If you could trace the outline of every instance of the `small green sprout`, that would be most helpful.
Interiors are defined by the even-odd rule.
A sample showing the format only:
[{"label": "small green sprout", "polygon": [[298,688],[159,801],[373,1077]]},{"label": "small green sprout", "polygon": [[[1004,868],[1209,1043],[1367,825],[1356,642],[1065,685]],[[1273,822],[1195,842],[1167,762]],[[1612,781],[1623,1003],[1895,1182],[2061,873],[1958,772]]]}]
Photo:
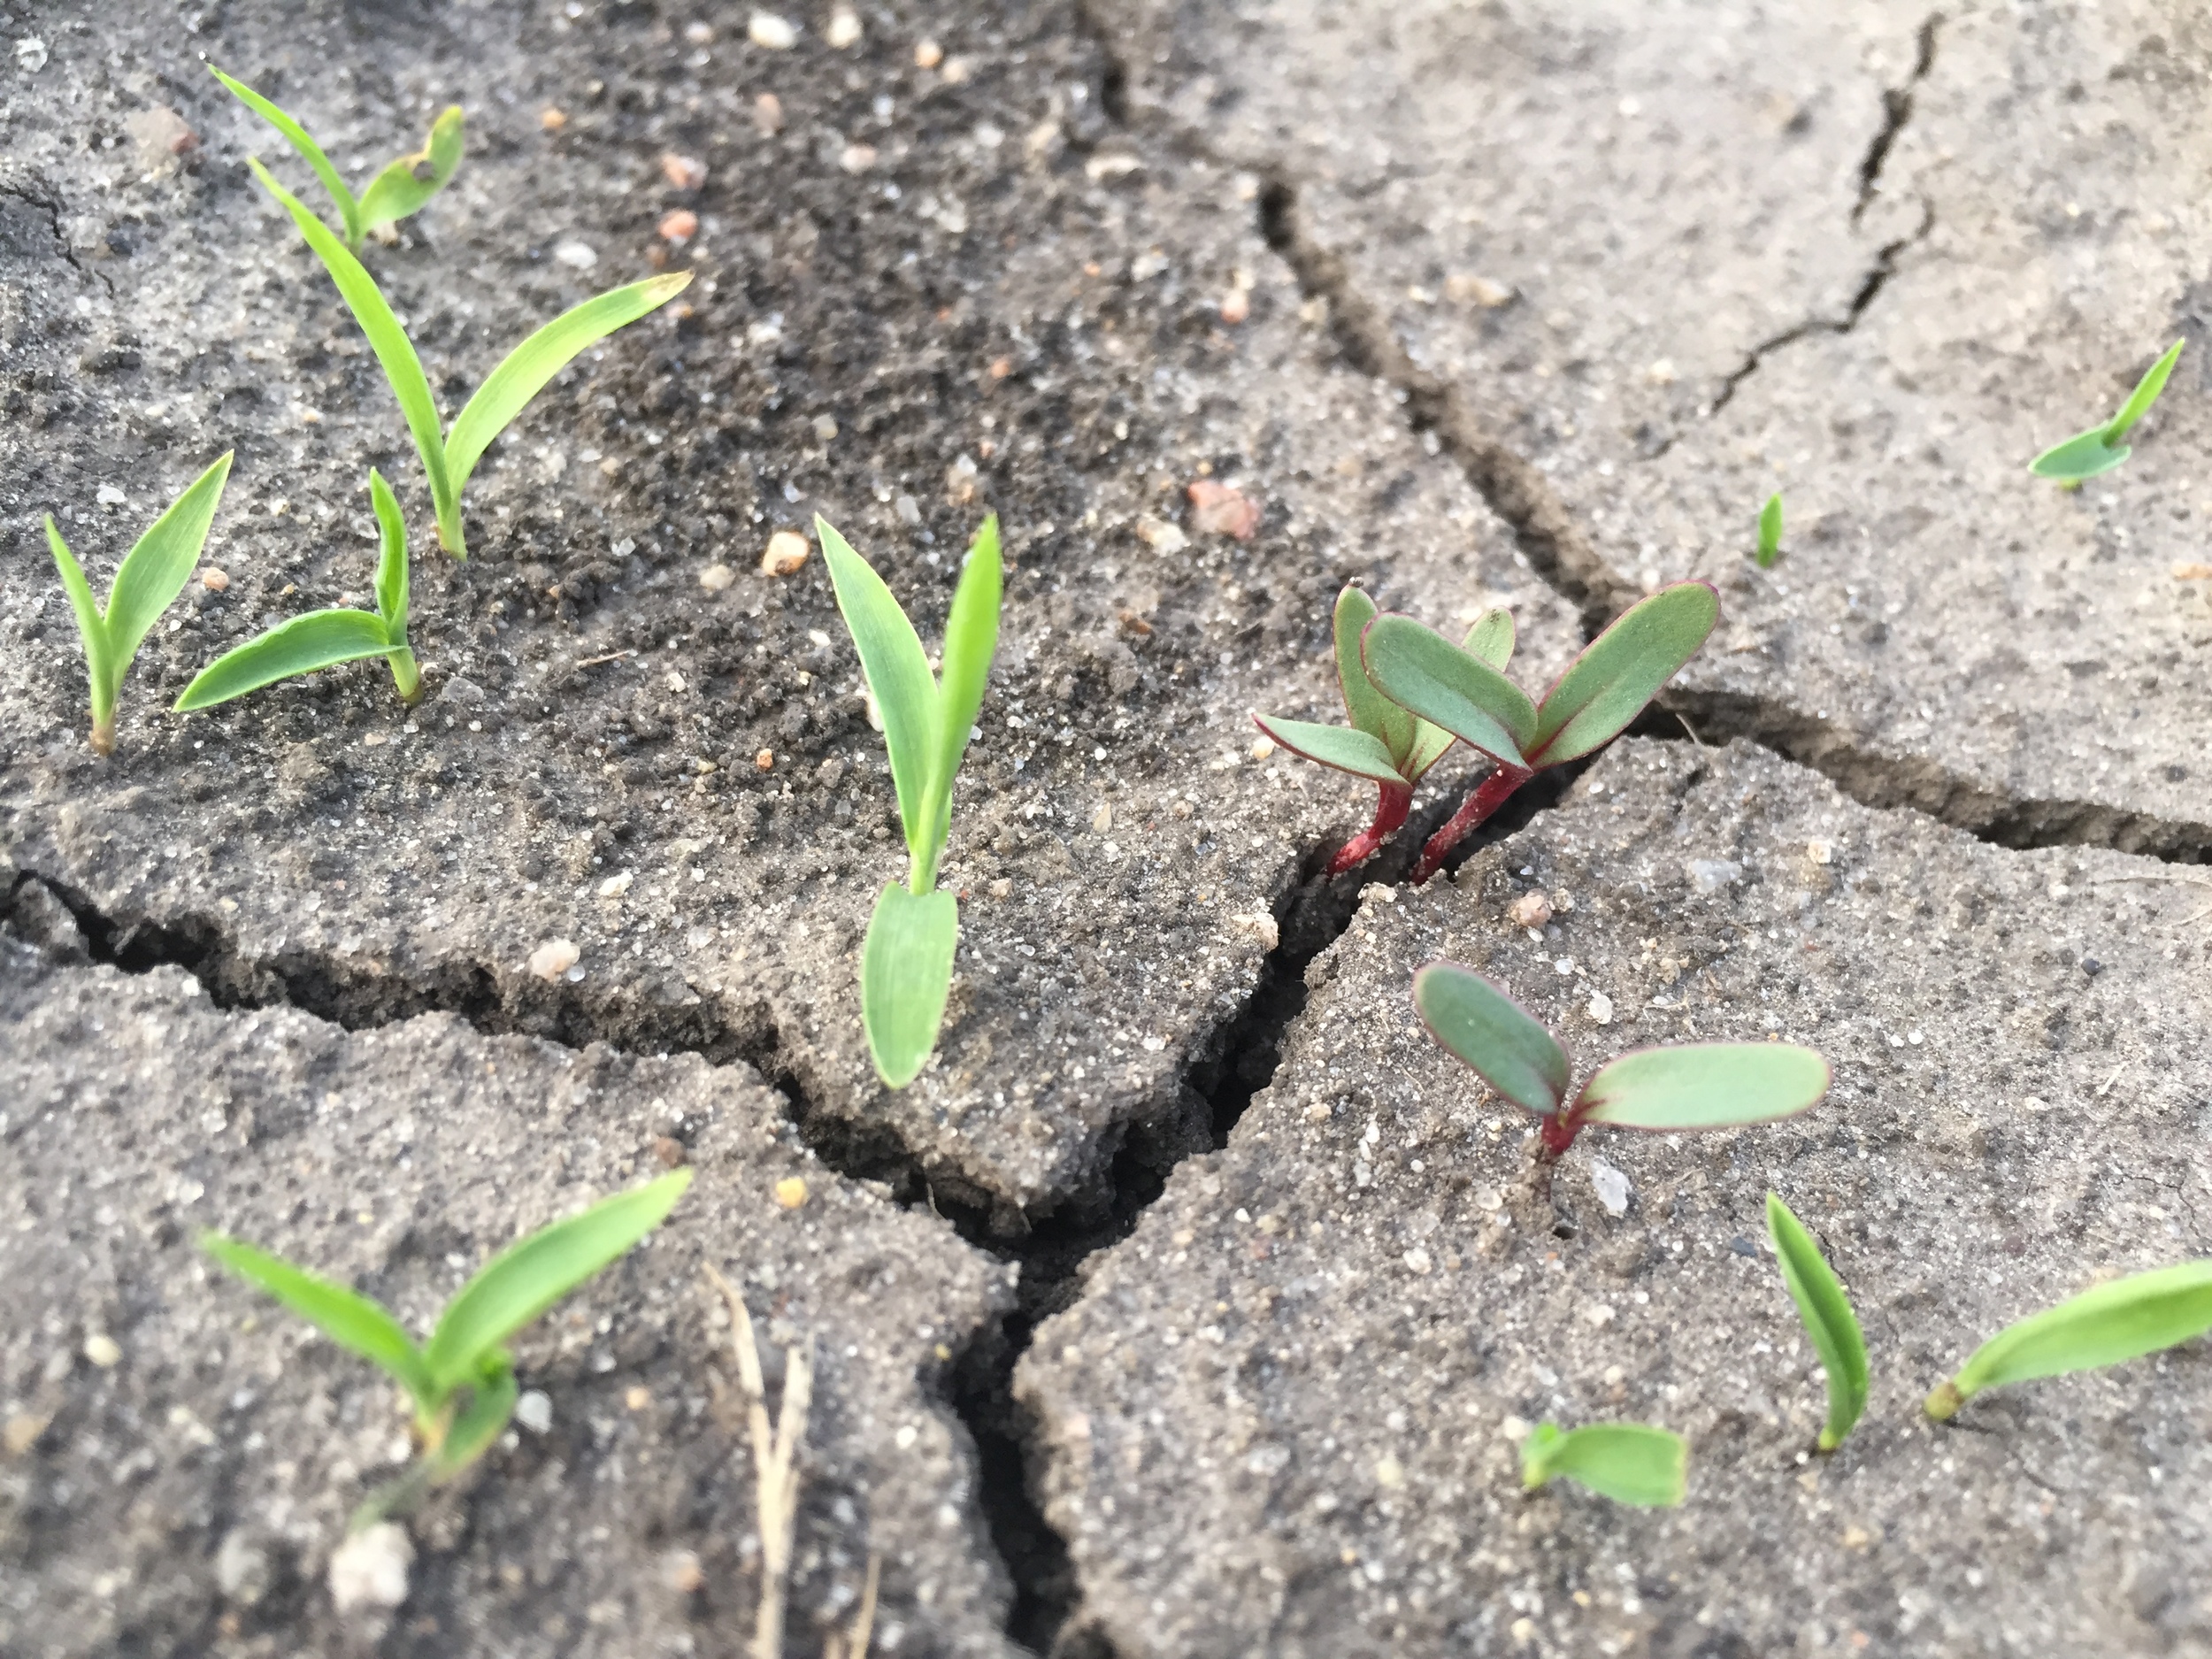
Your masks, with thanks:
[{"label": "small green sprout", "polygon": [[1687,1442],[1673,1432],[1645,1425],[1625,1423],[1593,1425],[1564,1432],[1548,1421],[1535,1425],[1523,1444],[1523,1489],[1533,1493],[1563,1476],[1618,1502],[1640,1507],[1667,1508],[1680,1506],[1686,1495]]},{"label": "small green sprout", "polygon": [[288,211],[304,239],[318,255],[367,337],[397,400],[426,470],[434,501],[441,545],[456,557],[466,557],[460,508],[460,495],[475,465],[489,445],[552,378],[590,345],[658,308],[685,288],[693,279],[690,272],[667,273],[603,293],[573,308],[534,333],[504,358],[472,395],[449,429],[442,429],[437,406],[414,348],[369,273],[324,223],[278,183],[257,160],[249,160],[257,179]]},{"label": "small green sprout", "polygon": [[1758,518],[1758,535],[1755,562],[1762,569],[1771,568],[1778,558],[1784,526],[1782,495],[1776,491],[1764,504]]},{"label": "small green sprout", "polygon": [[2108,423],[2078,434],[2040,453],[2029,465],[2032,474],[2057,481],[2063,488],[2077,488],[2084,480],[2116,468],[2129,457],[2132,449],[2120,440],[2149,410],[2162,392],[2186,341],[2177,341],[2146,373],[2116,415]]},{"label": "small green sprout", "polygon": [[380,552],[375,583],[375,611],[344,607],[319,610],[290,619],[221,656],[194,678],[174,707],[180,713],[208,708],[281,680],[380,655],[388,660],[403,702],[411,706],[421,697],[420,674],[408,640],[409,572],[405,529],[397,503],[380,472],[370,469],[371,500],[380,529]]},{"label": "small green sprout", "polygon": [[380,1366],[404,1389],[415,1407],[414,1426],[422,1454],[407,1474],[371,1497],[354,1515],[350,1530],[358,1532],[430,1486],[449,1481],[472,1463],[503,1429],[518,1397],[511,1356],[503,1343],[632,1248],[666,1217],[690,1182],[693,1171],[686,1168],[601,1202],[512,1244],[481,1268],[448,1304],[426,1344],[418,1345],[388,1310],[369,1298],[247,1244],[209,1232],[200,1244],[218,1263],[261,1288],[324,1332],[334,1342]]},{"label": "small green sprout", "polygon": [[[1335,726],[1256,714],[1253,719],[1274,741],[1297,756],[1376,783],[1379,795],[1371,824],[1338,851],[1325,872],[1332,878],[1355,867],[1374,854],[1405,823],[1417,783],[1455,741],[1452,734],[1408,711],[1382,695],[1370,680],[1360,656],[1361,634],[1378,612],[1371,597],[1348,584],[1339,595],[1333,616],[1334,651],[1341,695],[1350,726]],[[1502,673],[1510,658],[1516,634],[1511,613],[1494,608],[1479,616],[1465,637],[1463,648]]]},{"label": "small green sprout", "polygon": [[1767,1200],[1768,1225],[1784,1279],[1825,1372],[1829,1399],[1829,1413],[1816,1441],[1818,1451],[1832,1452],[1843,1441],[1865,1409],[1870,1378],[1863,1335],[1845,1291],[1809,1233],[1778,1195],[1770,1192]]},{"label": "small green sprout", "polygon": [[1540,1117],[1538,1159],[1548,1165],[1566,1151],[1583,1125],[1595,1124],[1643,1131],[1679,1132],[1736,1128],[1775,1122],[1807,1110],[1826,1094],[1830,1068],[1816,1050],[1780,1042],[1687,1044],[1630,1051],[1599,1068],[1572,1097],[1567,1092],[1572,1071],[1568,1054],[1544,1026],[1488,980],[1456,963],[1435,962],[1416,972],[1412,1000],[1432,1037],[1503,1097]]},{"label": "small green sprout", "polygon": [[1458,812],[1427,841],[1410,877],[1417,886],[1432,876],[1455,845],[1503,804],[1536,772],[1587,756],[1619,734],[1703,643],[1718,620],[1718,595],[1708,582],[1689,581],[1665,588],[1629,609],[1586,649],[1538,705],[1478,651],[1460,647],[1407,617],[1383,614],[1366,625],[1360,647],[1366,676],[1386,698],[1492,758],[1494,769]]},{"label": "small green sprout", "polygon": [[89,742],[96,755],[111,756],[115,745],[114,713],[120,686],[147,632],[182,590],[200,557],[230,471],[232,454],[226,451],[147,529],[119,567],[104,611],[96,603],[82,570],[50,514],[43,520],[50,546],[76,618],[87,665],[92,721]]},{"label": "small green sprout", "polygon": [[1928,1417],[1947,1421],[1971,1397],[1986,1388],[2115,1364],[2177,1345],[2212,1329],[2212,1260],[2199,1260],[2130,1276],[2096,1287],[2006,1329],[1979,1347],[1954,1377],[1934,1388],[1924,1404]]},{"label": "small green sprout", "polygon": [[895,1090],[911,1083],[933,1049],[950,986],[958,929],[956,896],[936,887],[938,867],[947,843],[954,780],[979,711],[996,643],[1002,591],[998,521],[992,514],[976,534],[952,601],[943,638],[941,685],[933,674],[910,621],[879,577],[833,526],[818,516],[816,526],[843,619],[853,639],[885,739],[910,864],[908,885],[887,883],[876,903],[862,949],[861,1011],[872,1056],[883,1082]]},{"label": "small green sprout", "polygon": [[434,121],[422,150],[396,159],[383,167],[357,199],[317,142],[293,117],[268,99],[211,64],[210,71],[240,101],[275,128],[314,171],[339,208],[347,247],[358,254],[366,235],[417,212],[449,181],[464,157],[464,114],[459,105],[447,107]]}]

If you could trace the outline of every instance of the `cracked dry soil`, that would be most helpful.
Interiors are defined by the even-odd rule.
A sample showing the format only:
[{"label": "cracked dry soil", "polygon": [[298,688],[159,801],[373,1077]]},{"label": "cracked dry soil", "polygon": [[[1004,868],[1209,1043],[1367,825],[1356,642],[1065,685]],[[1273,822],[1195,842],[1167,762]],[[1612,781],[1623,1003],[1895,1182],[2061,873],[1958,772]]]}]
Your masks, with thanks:
[{"label": "cracked dry soil", "polygon": [[[2197,863],[2212,841],[2190,780],[2203,711],[2172,694],[2212,631],[2167,564],[2193,555],[2205,380],[2179,376],[2111,491],[2025,491],[2016,465],[2166,327],[2196,330],[2212,227],[2172,186],[2202,151],[2212,38],[2182,9],[1779,8],[1725,30],[1701,6],[864,8],[847,46],[810,11],[788,52],[751,45],[744,10],[707,0],[140,7],[0,3],[16,76],[0,109],[0,1654],[737,1654],[758,1587],[750,1472],[707,1263],[739,1281],[769,1338],[818,1357],[789,1651],[818,1652],[881,1556],[880,1653],[1294,1654],[2202,1653],[2212,1379],[2200,1345],[2109,1377],[2022,1391],[1932,1434],[1912,1402],[1974,1340],[2090,1276],[2207,1250]],[[1451,880],[1400,888],[1415,841],[1331,887],[1310,876],[1365,813],[1357,787],[1253,749],[1248,709],[1330,718],[1327,606],[1344,580],[1439,623],[1510,604],[1533,687],[1647,584],[1702,573],[1723,588],[1724,632],[1632,743],[1519,798]],[[668,1228],[526,1338],[518,1361],[549,1409],[419,1517],[407,1601],[342,1620],[322,1584],[347,1509],[404,1451],[388,1388],[198,1262],[205,1225],[269,1242],[426,1318],[472,1264],[523,1230],[678,1158],[701,1173]],[[1011,565],[1002,655],[953,823],[964,949],[939,1060],[902,1095],[876,1087],[858,1033],[852,962],[876,884],[899,872],[890,787],[818,558],[781,580],[754,568],[771,531],[838,521],[932,634],[984,511],[1003,515]],[[672,258],[700,280],[548,388],[471,485],[469,563],[434,555],[418,464],[353,324],[242,164],[299,170],[199,69],[203,52],[293,108],[341,161],[398,154],[448,101],[468,108],[471,154],[454,186],[371,257],[449,407],[536,320]],[[1781,1032],[1841,1061],[1832,1099],[1782,1132],[1578,1148],[1556,1218],[1509,1211],[1518,1127],[1412,1033],[1404,981],[1437,949],[1487,966],[1595,1052],[1643,1038]],[[432,695],[409,719],[368,667],[345,668],[187,722],[161,712],[197,664],[280,615],[365,592],[365,469],[397,482],[418,529],[416,638]],[[55,510],[97,579],[180,484],[226,447],[239,463],[197,584],[139,658],[112,762],[82,749],[81,668],[35,521]],[[1814,1222],[1870,1323],[1877,1411],[1839,1459],[1797,1461],[1818,1397],[1755,1219],[1770,1184]],[[1642,1415],[1692,1434],[1691,1504],[1664,1517],[1513,1491],[1509,1419]],[[1779,478],[1798,529],[1774,573],[1742,558],[1750,513]],[[1260,506],[1250,541],[1206,532],[1184,497],[1210,476]],[[1535,883],[1572,898],[1540,943],[1500,918]],[[1592,1205],[1593,1151],[1633,1187],[1624,1217]],[[1476,774],[1448,761],[1416,810],[1436,822]],[[555,937],[581,956],[551,984],[526,963]]]}]

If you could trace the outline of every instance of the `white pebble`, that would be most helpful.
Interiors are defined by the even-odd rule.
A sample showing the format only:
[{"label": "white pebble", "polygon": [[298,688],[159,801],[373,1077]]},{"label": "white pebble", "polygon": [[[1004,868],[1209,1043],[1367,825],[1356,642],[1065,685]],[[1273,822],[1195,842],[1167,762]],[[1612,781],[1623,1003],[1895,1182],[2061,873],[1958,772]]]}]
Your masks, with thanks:
[{"label": "white pebble", "polygon": [[1614,1006],[1610,997],[1601,991],[1594,991],[1590,998],[1587,1006],[1587,1012],[1594,1022],[1601,1025],[1610,1024],[1614,1015]]},{"label": "white pebble", "polygon": [[1608,1213],[1617,1217],[1626,1214],[1632,1194],[1632,1187],[1629,1179],[1623,1171],[1601,1156],[1593,1156],[1590,1161],[1590,1180],[1595,1194]]},{"label": "white pebble", "polygon": [[598,263],[598,256],[591,246],[580,241],[570,240],[557,244],[554,250],[553,257],[561,263],[580,271],[592,269]]},{"label": "white pebble", "polygon": [[527,962],[527,970],[534,976],[549,982],[559,979],[577,964],[580,955],[579,948],[567,939],[555,939],[544,942],[533,952]]},{"label": "white pebble", "polygon": [[111,484],[102,484],[97,488],[96,499],[100,504],[111,506],[127,504],[127,498],[124,491]]},{"label": "white pebble", "polygon": [[833,49],[842,50],[857,44],[863,37],[863,26],[857,14],[851,10],[841,9],[833,13],[825,31],[824,38]]},{"label": "white pebble", "polygon": [[748,36],[753,44],[766,50],[787,50],[796,45],[799,32],[793,23],[778,15],[757,11],[751,14],[748,26]]},{"label": "white pebble", "polygon": [[396,1608],[407,1599],[409,1571],[415,1555],[404,1529],[389,1520],[371,1526],[344,1541],[331,1557],[327,1583],[339,1612],[348,1613],[365,1607]]},{"label": "white pebble", "polygon": [[552,1410],[549,1397],[541,1391],[534,1389],[523,1393],[518,1400],[515,1409],[515,1419],[521,1427],[534,1434],[541,1435],[549,1431],[552,1422]]},{"label": "white pebble", "polygon": [[1691,861],[1687,870],[1698,892],[1710,895],[1740,879],[1744,872],[1742,864],[1732,861],[1704,859]]},{"label": "white pebble", "polygon": [[625,871],[607,878],[600,883],[596,890],[600,898],[617,898],[626,893],[634,879],[633,872]]}]

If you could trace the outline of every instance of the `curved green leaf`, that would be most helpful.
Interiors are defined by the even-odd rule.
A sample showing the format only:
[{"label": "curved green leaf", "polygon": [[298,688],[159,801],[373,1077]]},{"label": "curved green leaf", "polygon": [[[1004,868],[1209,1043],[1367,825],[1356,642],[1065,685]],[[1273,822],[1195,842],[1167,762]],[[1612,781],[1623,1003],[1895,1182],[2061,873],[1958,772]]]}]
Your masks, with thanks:
[{"label": "curved green leaf", "polygon": [[1617,1502],[1641,1507],[1674,1507],[1685,1501],[1688,1446],[1682,1437],[1663,1429],[1636,1424],[1595,1424],[1563,1432],[1548,1422],[1533,1429],[1523,1447],[1524,1485],[1526,1490],[1536,1490],[1563,1476]]},{"label": "curved green leaf", "polygon": [[1766,1202],[1769,1228],[1785,1281],[1826,1375],[1829,1402],[1827,1419],[1818,1437],[1818,1448],[1825,1453],[1840,1445],[1864,1410],[1869,1391],[1870,1371],[1863,1335],[1847,1296],[1809,1233],[1778,1195],[1770,1192]]},{"label": "curved green leaf", "polygon": [[1463,641],[1463,649],[1502,674],[1508,667],[1517,642],[1517,626],[1511,611],[1501,607],[1493,607],[1481,613],[1471,626]]},{"label": "curved green leaf", "polygon": [[394,647],[405,643],[410,603],[410,573],[407,540],[403,515],[392,490],[379,471],[372,467],[369,477],[372,506],[380,531],[380,557],[375,580],[376,606]]},{"label": "curved green leaf", "polygon": [[182,590],[199,559],[230,472],[233,455],[227,451],[196,479],[143,534],[121,565],[110,592],[105,611],[107,640],[119,681],[147,632]]},{"label": "curved green leaf", "polygon": [[121,675],[110,646],[104,618],[79,563],[63,538],[50,513],[43,519],[50,547],[77,622],[87,664],[90,706],[96,724],[105,722],[111,715]]},{"label": "curved green leaf", "polygon": [[1487,664],[1409,618],[1385,614],[1368,624],[1362,640],[1363,662],[1370,680],[1388,698],[1503,764],[1522,766],[1525,746],[1536,732],[1536,711],[1525,693]]},{"label": "curved green leaf", "polygon": [[2177,341],[2147,370],[2116,415],[2103,430],[2104,442],[2108,445],[2116,445],[2125,434],[2147,414],[2163,389],[2185,343],[2185,339]]},{"label": "curved green leaf", "polygon": [[360,197],[358,207],[361,229],[365,233],[412,215],[449,182],[464,157],[464,114],[457,104],[443,111],[433,123],[424,150],[393,161],[381,170]]},{"label": "curved green leaf", "polygon": [[1440,961],[1425,966],[1415,974],[1412,999],[1435,1041],[1472,1069],[1500,1094],[1531,1111],[1548,1116],[1557,1110],[1569,1082],[1571,1068],[1566,1052],[1540,1024],[1490,982],[1460,964]]},{"label": "curved green leaf", "polygon": [[296,120],[273,103],[210,64],[210,71],[238,99],[275,128],[315,172],[341,212],[342,232],[349,246],[359,248],[365,229],[357,201],[324,151]]},{"label": "curved green leaf", "polygon": [[1364,731],[1255,714],[1254,720],[1277,744],[1303,758],[1390,787],[1404,787],[1407,784],[1381,740]]},{"label": "curved green leaf", "polygon": [[2130,457],[2132,449],[2124,444],[2114,445],[2108,439],[2108,426],[2084,432],[2042,452],[2031,462],[2029,470],[2035,475],[2070,485],[2117,468]]},{"label": "curved green leaf", "polygon": [[853,640],[882,726],[908,849],[917,866],[934,864],[933,849],[928,848],[928,806],[937,746],[941,697],[920,641],[906,615],[876,572],[828,522],[818,515],[815,525],[842,617]]},{"label": "curved green leaf", "polygon": [[392,1316],[379,1304],[337,1283],[296,1267],[279,1256],[210,1232],[201,1236],[201,1248],[220,1264],[252,1283],[311,1323],[339,1345],[380,1366],[403,1386],[425,1413],[434,1411],[445,1397],[421,1351]]},{"label": "curved green leaf", "polygon": [[445,1431],[434,1451],[429,1455],[430,1477],[434,1483],[443,1484],[463,1472],[489,1448],[511,1418],[518,1398],[518,1388],[510,1359],[503,1350],[494,1350],[480,1366],[468,1402]]},{"label": "curved green leaf", "polygon": [[1348,583],[1340,592],[1333,612],[1333,639],[1341,696],[1351,727],[1379,740],[1391,757],[1394,777],[1412,750],[1417,731],[1416,718],[1382,694],[1370,680],[1361,657],[1361,637],[1367,625],[1374,619],[1379,611],[1369,595]]},{"label": "curved green leaf", "polygon": [[973,541],[949,613],[942,649],[937,737],[930,785],[931,806],[926,817],[926,841],[933,856],[914,872],[913,884],[925,891],[935,884],[935,857],[947,843],[954,781],[979,716],[996,644],[1002,591],[1002,572],[996,515],[988,516]]},{"label": "curved green leaf", "polygon": [[861,966],[861,997],[864,1025],[873,1063],[886,1085],[901,1089],[913,1081],[934,1048],[949,995],[957,936],[957,907],[953,893],[941,889],[918,895],[901,884],[890,883],[880,893],[864,942]]},{"label": "curved green leaf", "polygon": [[1778,492],[1770,496],[1759,514],[1757,548],[1755,562],[1762,568],[1770,568],[1778,558],[1784,528],[1782,495]]},{"label": "curved green leaf", "polygon": [[1690,581],[1666,587],[1632,607],[1604,631],[1569,668],[1540,705],[1536,731],[1527,752],[1532,765],[1555,766],[1591,752],[1617,735],[1704,643],[1720,614],[1717,593],[1708,582]]},{"label": "curved green leaf", "polygon": [[1650,1131],[1694,1131],[1743,1126],[1780,1120],[1808,1110],[1824,1096],[1830,1084],[1830,1069],[1819,1053],[1799,1045],[1771,1042],[1687,1044],[1632,1051],[1604,1065],[1587,1081],[1571,1112],[1575,1120]]},{"label": "curved green leaf", "polygon": [[334,607],[295,618],[221,656],[197,674],[173,707],[180,713],[209,708],[282,680],[342,664],[388,654],[394,648],[385,623],[373,611]]}]

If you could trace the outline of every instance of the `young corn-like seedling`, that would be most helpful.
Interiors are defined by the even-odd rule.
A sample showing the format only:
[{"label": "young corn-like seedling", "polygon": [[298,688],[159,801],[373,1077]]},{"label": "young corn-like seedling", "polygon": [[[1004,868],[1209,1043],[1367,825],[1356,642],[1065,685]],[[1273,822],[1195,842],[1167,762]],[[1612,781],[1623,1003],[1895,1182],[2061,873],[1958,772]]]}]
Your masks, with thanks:
[{"label": "young corn-like seedling", "polygon": [[1535,1492],[1560,1476],[1571,1479],[1605,1497],[1632,1506],[1662,1508],[1680,1506],[1686,1494],[1687,1442],[1679,1435],[1657,1427],[1636,1424],[1600,1424],[1563,1432],[1547,1421],[1535,1425],[1523,1444],[1524,1490]]},{"label": "young corn-like seedling", "polygon": [[575,1216],[553,1223],[503,1250],[474,1275],[445,1308],[426,1343],[419,1345],[381,1304],[264,1251],[213,1233],[202,1235],[201,1247],[219,1263],[254,1284],[318,1327],[334,1342],[381,1367],[406,1393],[415,1407],[414,1429],[422,1451],[407,1474],[371,1496],[352,1517],[355,1532],[469,1468],[504,1428],[518,1397],[507,1340],[632,1248],[664,1218],[690,1182],[693,1171],[685,1168],[600,1202]]},{"label": "young corn-like seedling", "polygon": [[[1371,824],[1338,851],[1325,872],[1331,878],[1354,868],[1378,851],[1405,822],[1416,785],[1455,741],[1452,734],[1400,707],[1381,694],[1370,680],[1360,656],[1360,636],[1378,609],[1364,592],[1348,585],[1338,596],[1333,620],[1334,651],[1340,691],[1349,726],[1337,726],[1255,714],[1254,720],[1275,742],[1301,757],[1375,783],[1379,795]],[[1465,636],[1463,649],[1502,673],[1510,658],[1516,635],[1511,613],[1495,608],[1479,617]]]},{"label": "young corn-like seedling", "polygon": [[1454,847],[1502,805],[1536,772],[1587,756],[1620,733],[1702,644],[1718,619],[1718,595],[1708,582],[1688,581],[1662,589],[1625,611],[1583,652],[1538,704],[1476,650],[1463,649],[1407,617],[1382,614],[1365,626],[1361,649],[1366,677],[1387,699],[1491,757],[1494,768],[1456,814],[1426,843],[1410,877],[1417,886],[1435,873]]},{"label": "young corn-like seedling", "polygon": [[1770,1192],[1767,1200],[1767,1222],[1783,1277],[1826,1376],[1829,1411],[1816,1442],[1818,1451],[1831,1452],[1839,1446],[1863,1413],[1868,1398],[1870,1373],[1863,1334],[1845,1291],[1809,1232],[1778,1196]]},{"label": "young corn-like seedling", "polygon": [[1973,1396],[1986,1388],[2119,1363],[2187,1341],[2212,1328],[2212,1260],[2199,1260],[2133,1275],[2094,1288],[2004,1330],[1978,1348],[1954,1377],[1934,1388],[1924,1404],[1929,1417],[1947,1421]]},{"label": "young corn-like seedling", "polygon": [[277,130],[317,174],[339,209],[347,248],[358,254],[368,234],[414,214],[449,181],[464,157],[464,113],[458,105],[447,107],[434,121],[423,150],[386,165],[357,199],[318,143],[292,116],[253,89],[210,64],[211,73],[238,99]]},{"label": "young corn-like seedling", "polygon": [[953,783],[979,710],[997,637],[1002,587],[998,524],[992,514],[976,535],[951,603],[943,641],[941,682],[933,675],[913,626],[879,577],[833,526],[818,516],[816,526],[843,619],[855,644],[883,733],[910,862],[908,886],[887,883],[879,896],[864,943],[861,965],[861,1011],[872,1057],[884,1082],[895,1090],[910,1084],[933,1049],[950,986],[958,929],[956,896],[936,887],[938,867],[947,843]]},{"label": "young corn-like seedling", "polygon": [[1771,568],[1778,558],[1784,527],[1782,495],[1778,491],[1769,497],[1759,515],[1755,562],[1761,569]]},{"label": "young corn-like seedling", "polygon": [[2131,455],[2131,448],[2121,442],[2126,433],[2149,411],[2165,386],[2186,341],[2177,341],[2147,372],[2116,416],[2109,421],[2046,449],[2029,465],[2032,472],[2070,489],[2078,488],[2084,480],[2118,467]]},{"label": "young corn-like seedling", "polygon": [[319,610],[290,619],[219,657],[194,678],[174,707],[180,713],[207,708],[282,680],[338,664],[379,656],[387,659],[403,702],[412,706],[421,695],[420,673],[408,641],[409,573],[405,526],[395,496],[380,472],[372,467],[369,477],[372,503],[380,531],[380,552],[375,580],[375,611],[344,607]]},{"label": "young corn-like seedling", "polygon": [[104,610],[97,604],[82,570],[50,514],[43,521],[50,546],[75,616],[87,665],[91,717],[90,746],[101,757],[111,755],[115,743],[115,710],[120,686],[147,632],[182,590],[200,557],[228,475],[233,456],[227,451],[163,512],[137,541],[117,571]]},{"label": "young corn-like seedling", "polygon": [[441,545],[456,557],[466,557],[459,498],[485,449],[552,378],[590,345],[654,311],[688,286],[692,273],[672,273],[609,291],[575,307],[531,334],[500,363],[475,392],[449,429],[442,428],[435,401],[414,347],[367,271],[322,221],[278,183],[257,160],[249,160],[256,177],[287,211],[328,273],[368,339],[395,394],[426,471],[434,505]]}]

